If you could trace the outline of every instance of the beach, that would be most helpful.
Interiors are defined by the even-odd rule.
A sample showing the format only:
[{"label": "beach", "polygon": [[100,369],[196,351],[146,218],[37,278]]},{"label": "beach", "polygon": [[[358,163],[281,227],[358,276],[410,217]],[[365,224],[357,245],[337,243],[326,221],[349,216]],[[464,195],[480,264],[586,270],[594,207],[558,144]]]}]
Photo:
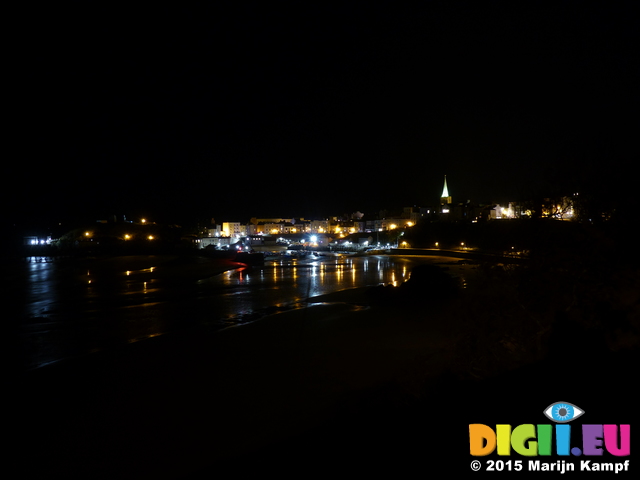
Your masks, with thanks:
[{"label": "beach", "polygon": [[[463,303],[460,296],[428,296],[425,291],[387,287],[345,290],[309,299],[308,307],[279,312],[250,323],[215,331],[194,328],[152,338],[90,356],[80,361],[61,362],[19,378],[12,389],[18,423],[10,430],[15,460],[25,476],[59,471],[70,477],[109,478],[197,478],[238,473],[276,473],[285,479],[341,469],[371,473],[383,468],[407,474],[428,460],[448,462],[468,455],[468,418],[498,419],[509,405],[509,419],[529,418],[557,397],[597,399],[587,380],[599,375],[617,381],[622,398],[631,398],[631,387],[623,381],[637,352],[600,355],[597,367],[576,370],[571,381],[549,372],[558,366],[558,357],[521,354],[507,344],[503,350],[510,360],[496,359],[501,369],[487,370],[479,380],[463,375],[470,357],[485,366],[483,358],[498,351],[469,344],[478,351],[465,352],[465,332],[473,323],[486,321],[479,312],[471,319],[461,317],[473,307],[469,298]],[[531,395],[532,385],[545,384],[544,395]],[[611,368],[621,362],[625,368]]]},{"label": "beach", "polygon": [[[192,469],[203,468],[253,449],[259,449],[318,425],[359,395],[396,377],[400,369],[408,363],[425,360],[424,341],[416,341],[413,348],[407,348],[407,341],[425,326],[409,319],[380,318],[364,308],[343,303],[336,303],[276,314],[254,323],[209,334],[190,332],[140,342],[135,347],[90,358],[81,364],[71,363],[36,372],[20,386],[21,408],[30,412],[21,429],[27,445],[36,435],[53,463],[60,469],[85,466],[94,479],[98,468],[103,474],[162,475],[175,478]],[[40,468],[41,450],[30,448],[33,458],[27,463],[32,467]],[[402,327],[390,330],[386,322],[400,322]]]}]

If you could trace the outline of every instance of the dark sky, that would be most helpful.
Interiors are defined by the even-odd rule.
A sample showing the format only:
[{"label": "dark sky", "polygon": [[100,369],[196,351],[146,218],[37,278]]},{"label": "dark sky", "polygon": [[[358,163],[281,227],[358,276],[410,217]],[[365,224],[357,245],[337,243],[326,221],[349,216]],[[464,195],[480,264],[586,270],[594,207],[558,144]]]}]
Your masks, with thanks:
[{"label": "dark sky", "polygon": [[230,2],[234,6],[198,8],[154,6],[56,6],[26,11],[15,19],[20,31],[13,40],[19,63],[12,72],[18,104],[13,124],[21,147],[9,166],[22,194],[8,198],[13,221],[99,217],[109,212],[179,223],[196,217],[244,221],[253,216],[316,216],[429,204],[438,199],[445,173],[453,200],[485,202],[522,198],[541,191],[564,192],[603,183],[624,188],[638,159],[639,66],[634,54],[640,39],[632,2],[528,2],[445,2],[412,7],[395,3],[336,2]]}]

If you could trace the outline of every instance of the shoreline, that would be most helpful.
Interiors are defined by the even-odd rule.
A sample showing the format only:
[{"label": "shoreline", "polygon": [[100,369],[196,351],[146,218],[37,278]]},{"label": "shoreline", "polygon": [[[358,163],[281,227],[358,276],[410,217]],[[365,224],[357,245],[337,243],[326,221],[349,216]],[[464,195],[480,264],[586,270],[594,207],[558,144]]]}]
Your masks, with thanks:
[{"label": "shoreline", "polygon": [[[538,335],[542,330],[531,322],[518,322],[521,306],[505,302],[489,283],[465,298],[425,297],[425,290],[406,288],[379,289],[380,295],[366,295],[371,288],[348,289],[308,299],[308,307],[275,313],[252,322],[211,332],[196,329],[148,339],[85,362],[55,366],[26,378],[14,388],[20,427],[9,435],[17,441],[26,470],[58,471],[98,478],[186,478],[245,471],[256,473],[270,471],[297,478],[310,468],[334,472],[345,464],[356,471],[366,464],[373,473],[381,464],[404,471],[435,458],[458,460],[468,458],[468,421],[526,423],[541,421],[542,408],[559,399],[571,401],[590,411],[607,408],[593,388],[594,379],[607,378],[627,404],[637,397],[629,380],[640,353],[636,350],[610,351],[604,345],[576,344],[570,358],[590,368],[577,368],[568,376],[556,374],[567,362],[566,330],[558,329],[559,350],[536,353],[528,326]],[[485,310],[487,299],[501,299],[501,310]],[[475,368],[479,376],[460,376],[461,372]],[[500,354],[499,358],[483,366],[482,359]],[[597,365],[585,363],[597,351]],[[552,342],[546,337],[539,337],[541,346]],[[468,462],[459,462],[463,472],[468,472]],[[500,323],[492,323],[499,312]],[[32,446],[35,432],[38,446]]]}]

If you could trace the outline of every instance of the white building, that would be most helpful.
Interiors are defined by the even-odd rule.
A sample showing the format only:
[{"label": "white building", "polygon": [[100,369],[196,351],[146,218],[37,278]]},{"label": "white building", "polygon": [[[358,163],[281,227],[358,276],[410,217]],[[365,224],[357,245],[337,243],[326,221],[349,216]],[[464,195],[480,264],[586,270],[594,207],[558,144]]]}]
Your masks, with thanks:
[{"label": "white building", "polygon": [[243,225],[239,222],[224,222],[222,225],[222,236],[236,238],[242,237],[247,235],[247,230],[245,225]]}]

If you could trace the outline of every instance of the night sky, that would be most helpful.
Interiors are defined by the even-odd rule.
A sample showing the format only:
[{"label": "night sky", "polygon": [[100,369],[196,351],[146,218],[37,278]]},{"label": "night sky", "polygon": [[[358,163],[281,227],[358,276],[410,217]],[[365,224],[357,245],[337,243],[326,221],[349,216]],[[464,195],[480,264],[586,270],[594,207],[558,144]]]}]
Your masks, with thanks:
[{"label": "night sky", "polygon": [[77,5],[58,5],[21,12],[14,20],[19,32],[11,42],[19,64],[8,74],[14,79],[17,104],[11,131],[21,147],[11,155],[5,189],[16,181],[22,193],[9,195],[9,217],[12,223],[96,219],[108,214],[143,215],[161,222],[184,223],[203,218],[244,222],[253,216],[315,217],[414,205],[425,206],[438,201],[446,173],[453,201],[493,202],[521,199],[542,192],[553,194],[594,187],[616,195],[633,185],[630,162],[638,162],[639,65],[634,54],[640,42],[633,2],[529,2],[446,2],[410,6],[395,3],[335,2],[230,2],[233,6],[220,7]]}]

